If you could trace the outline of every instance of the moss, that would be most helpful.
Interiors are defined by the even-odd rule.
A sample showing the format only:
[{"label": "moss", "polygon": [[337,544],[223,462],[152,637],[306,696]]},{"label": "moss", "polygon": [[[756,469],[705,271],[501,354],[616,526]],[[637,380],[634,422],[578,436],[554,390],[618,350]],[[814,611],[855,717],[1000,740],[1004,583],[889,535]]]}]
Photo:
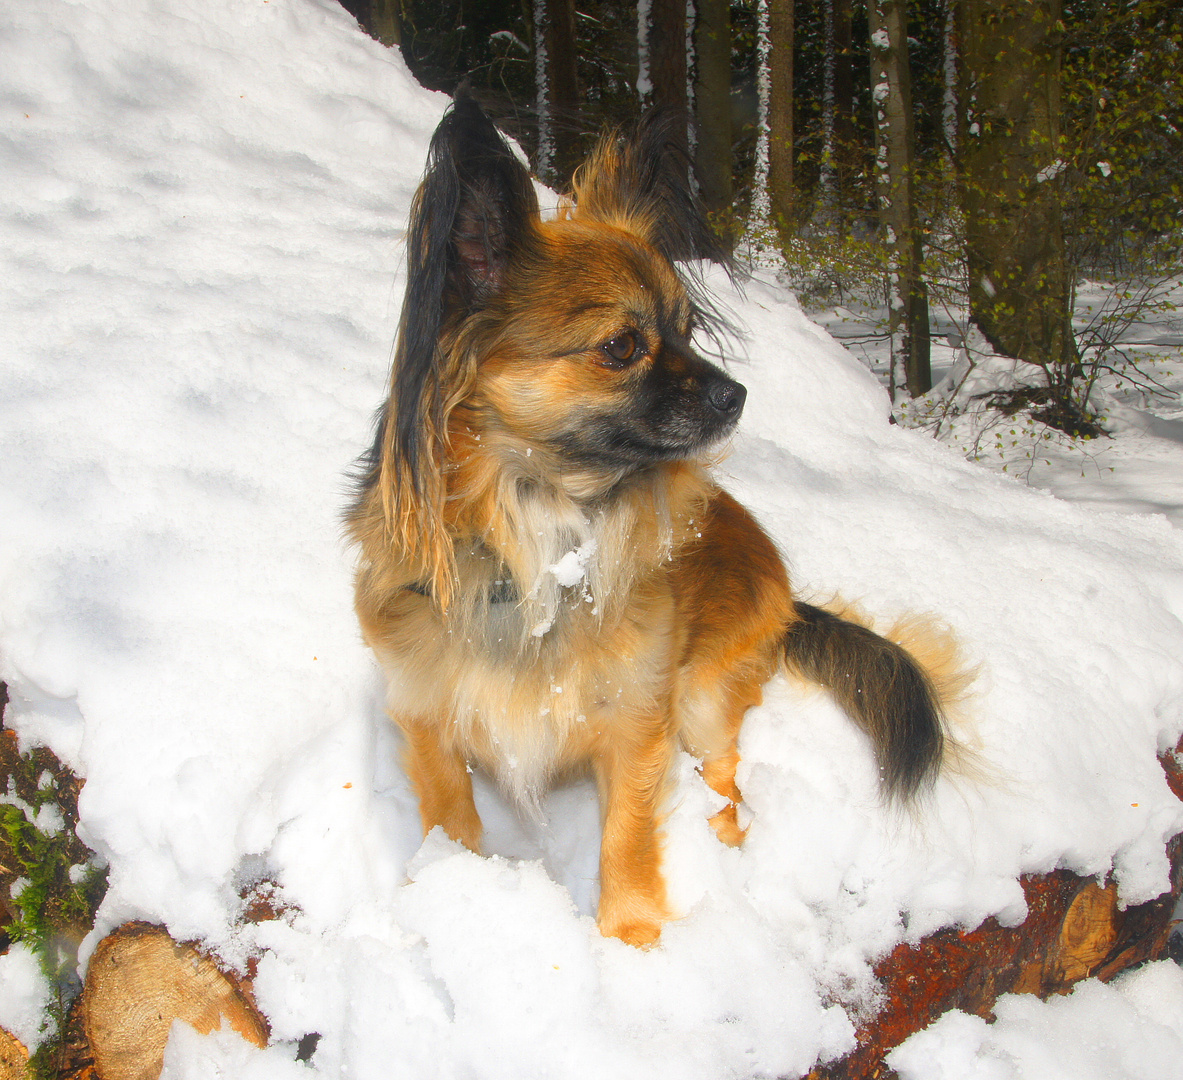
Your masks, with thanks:
[{"label": "moss", "polygon": [[2,709],[7,700],[6,688],[0,683],[0,953],[19,940],[36,954],[54,995],[50,1007],[55,1036],[44,1042],[33,1059],[33,1076],[59,1076],[68,1038],[67,1015],[80,986],[77,968],[78,945],[93,924],[94,914],[106,890],[106,871],[94,864],[94,855],[76,836],[77,802],[82,783],[47,750],[41,747],[21,755],[13,732],[3,727]]}]

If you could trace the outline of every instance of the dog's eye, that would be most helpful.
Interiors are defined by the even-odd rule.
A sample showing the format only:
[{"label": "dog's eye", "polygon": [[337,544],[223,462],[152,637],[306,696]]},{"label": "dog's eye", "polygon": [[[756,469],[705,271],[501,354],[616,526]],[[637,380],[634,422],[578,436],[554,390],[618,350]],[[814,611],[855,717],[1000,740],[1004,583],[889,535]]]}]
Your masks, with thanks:
[{"label": "dog's eye", "polygon": [[640,345],[637,333],[631,329],[622,332],[603,344],[601,348],[614,366],[627,364],[636,359],[640,350]]}]

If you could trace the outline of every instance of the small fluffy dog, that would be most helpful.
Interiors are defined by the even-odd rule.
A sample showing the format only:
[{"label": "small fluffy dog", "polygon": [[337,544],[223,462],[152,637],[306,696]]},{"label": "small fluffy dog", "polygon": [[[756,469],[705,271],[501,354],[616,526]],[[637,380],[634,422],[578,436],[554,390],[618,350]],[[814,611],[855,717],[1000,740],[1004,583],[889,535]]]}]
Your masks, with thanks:
[{"label": "small fluffy dog", "polygon": [[554,220],[542,220],[530,176],[475,101],[461,93],[435,133],[408,229],[408,281],[389,393],[347,523],[360,552],[355,610],[389,683],[389,711],[406,738],[406,769],[418,795],[424,832],[436,826],[477,852],[483,829],[472,799],[471,767],[482,766],[528,806],[556,776],[590,767],[597,781],[603,821],[598,922],[602,932],[639,946],[652,943],[670,915],[661,868],[661,809],[672,762],[679,747],[702,759],[702,776],[729,804],[711,820],[721,840],[738,844],[737,738],[742,719],[773,672],[784,669],[825,686],[874,743],[887,796],[908,797],[931,780],[944,754],[942,708],[931,677],[906,649],[841,616],[795,600],[776,547],[744,508],[717,486],[705,467],[708,451],[735,430],[746,389],[695,351],[691,337],[711,313],[698,282],[674,263],[704,252],[721,255],[659,117],[603,140],[577,175],[571,200]]}]

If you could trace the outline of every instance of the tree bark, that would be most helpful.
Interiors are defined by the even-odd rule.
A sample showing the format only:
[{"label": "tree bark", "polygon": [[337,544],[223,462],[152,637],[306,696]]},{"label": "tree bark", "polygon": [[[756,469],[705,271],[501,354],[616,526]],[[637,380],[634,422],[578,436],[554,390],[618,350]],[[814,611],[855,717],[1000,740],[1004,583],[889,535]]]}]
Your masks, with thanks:
[{"label": "tree bark", "polygon": [[651,0],[649,36],[649,58],[652,87],[652,102],[655,106],[668,108],[683,116],[687,116],[686,0]]},{"label": "tree bark", "polygon": [[1062,32],[1060,0],[965,0],[957,5],[962,107],[961,184],[966,231],[970,316],[997,352],[1045,367],[1051,380],[1070,378],[1078,358],[1071,326],[1073,284],[1066,257],[1059,196],[1060,80]]},{"label": "tree bark", "polygon": [[401,46],[401,11],[402,7],[401,0],[371,0],[369,11],[370,34],[386,46]]},{"label": "tree bark", "polygon": [[871,42],[871,78],[875,117],[876,157],[876,183],[881,231],[890,254],[888,301],[891,339],[891,381],[894,394],[897,372],[902,371],[907,392],[914,397],[931,389],[927,292],[922,276],[923,238],[917,225],[914,201],[914,135],[907,41],[906,0],[880,0],[867,4]]},{"label": "tree bark", "polygon": [[701,198],[712,215],[722,215],[729,211],[733,202],[731,102],[730,95],[731,47],[730,4],[726,0],[697,0],[697,18],[694,37],[696,58],[695,105],[697,123],[696,170]]},{"label": "tree bark", "polygon": [[537,129],[537,138],[534,165],[537,176],[543,183],[554,184],[558,178],[555,169],[556,146],[551,109],[549,46],[550,33],[549,28],[550,16],[548,0],[532,0],[532,21],[534,56],[535,92],[535,110]]},{"label": "tree bark", "polygon": [[834,165],[836,181],[836,204],[840,221],[846,217],[844,208],[856,163],[856,146],[854,104],[854,82],[852,66],[852,5],[850,0],[832,0],[833,18],[833,94],[834,98],[833,143]]},{"label": "tree bark", "polygon": [[[839,1061],[812,1071],[808,1080],[873,1080],[890,1075],[883,1059],[890,1050],[953,1008],[991,1019],[998,997],[1007,993],[1030,993],[1045,998],[1068,991],[1084,977],[1107,981],[1133,965],[1165,957],[1176,905],[1183,891],[1183,838],[1181,834],[1166,844],[1171,870],[1171,890],[1154,900],[1124,908],[1119,905],[1116,886],[1062,870],[1021,879],[1029,914],[1019,926],[1002,926],[991,918],[973,931],[942,930],[914,945],[901,944],[875,967],[882,989],[880,1010],[858,1026],[856,1049]],[[1183,766],[1179,765],[1183,742],[1159,758],[1173,792],[1183,799]]]},{"label": "tree bark", "polygon": [[553,166],[560,180],[568,180],[582,156],[579,141],[581,103],[578,77],[575,12],[574,0],[546,0],[547,15],[546,30],[549,100],[554,148]]},{"label": "tree bark", "polygon": [[796,218],[794,180],[793,76],[794,26],[794,6],[792,0],[769,0],[769,70],[770,86],[769,109],[769,197],[771,218],[781,237],[782,245],[787,243],[793,234]]}]

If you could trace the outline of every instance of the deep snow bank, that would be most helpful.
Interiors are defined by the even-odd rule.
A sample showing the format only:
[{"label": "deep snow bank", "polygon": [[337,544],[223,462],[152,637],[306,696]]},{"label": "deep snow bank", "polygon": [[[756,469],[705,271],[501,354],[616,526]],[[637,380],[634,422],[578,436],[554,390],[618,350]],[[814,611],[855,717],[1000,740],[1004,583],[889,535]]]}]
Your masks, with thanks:
[{"label": "deep snow bank", "polygon": [[[1024,916],[1016,875],[1063,865],[1085,874],[1114,873],[1130,903],[1166,886],[1163,840],[1183,825],[1155,758],[1183,729],[1183,550],[1162,520],[1089,514],[976,469],[920,436],[888,426],[886,400],[872,378],[782,295],[755,282],[731,304],[749,335],[737,370],[752,390],[741,436],[719,473],[778,537],[801,589],[816,599],[838,592],[886,619],[906,610],[932,610],[951,624],[982,671],[972,717],[994,785],[945,782],[911,822],[880,809],[869,748],[825,698],[775,682],[745,728],[742,779],[754,820],[743,851],[721,849],[705,825],[708,796],[686,760],[669,824],[669,876],[685,915],[648,954],[599,938],[592,923],[597,817],[591,789],[577,784],[551,796],[545,828],[518,821],[486,785],[479,794],[496,858],[478,858],[432,836],[421,849],[417,819],[350,609],[350,557],[338,538],[346,475],[381,396],[401,291],[399,238],[430,134],[446,102],[417,88],[400,63],[327,0],[212,0],[198,10],[173,0],[17,0],[0,13],[0,277],[0,672],[12,691],[9,719],[26,742],[45,742],[88,779],[81,803],[83,837],[111,864],[111,885],[95,935],[130,917],[165,923],[177,937],[201,937],[233,964],[264,948],[256,987],[278,1044],[262,1053],[225,1040],[176,1039],[169,1075],[196,1075],[212,1059],[240,1075],[288,1075],[300,1035],[322,1035],[311,1067],[323,1075],[717,1077],[796,1073],[850,1045],[850,1010],[871,999],[870,963],[897,942],[944,924]],[[278,881],[294,914],[261,927],[239,927],[240,889],[263,876]]]}]

